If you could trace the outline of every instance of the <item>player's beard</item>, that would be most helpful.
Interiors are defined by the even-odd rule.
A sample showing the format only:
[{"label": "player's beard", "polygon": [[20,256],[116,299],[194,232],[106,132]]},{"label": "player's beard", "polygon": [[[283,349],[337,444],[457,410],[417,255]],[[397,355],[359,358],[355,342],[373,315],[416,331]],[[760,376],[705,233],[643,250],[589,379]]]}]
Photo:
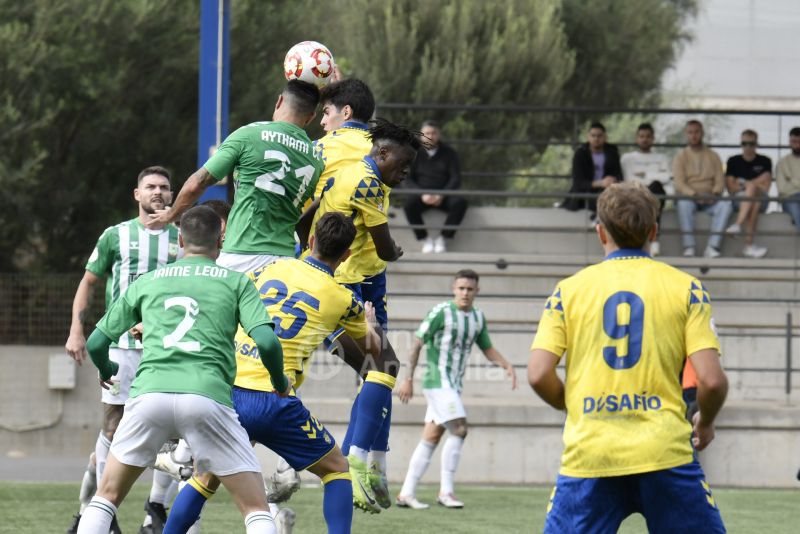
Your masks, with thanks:
[{"label": "player's beard", "polygon": [[152,198],[147,202],[142,202],[141,205],[143,211],[148,214],[154,214],[156,210],[164,210],[168,205],[164,202],[163,197],[155,197],[157,198]]},{"label": "player's beard", "polygon": [[795,156],[800,156],[800,149],[794,150],[796,149],[792,149],[792,154]]}]

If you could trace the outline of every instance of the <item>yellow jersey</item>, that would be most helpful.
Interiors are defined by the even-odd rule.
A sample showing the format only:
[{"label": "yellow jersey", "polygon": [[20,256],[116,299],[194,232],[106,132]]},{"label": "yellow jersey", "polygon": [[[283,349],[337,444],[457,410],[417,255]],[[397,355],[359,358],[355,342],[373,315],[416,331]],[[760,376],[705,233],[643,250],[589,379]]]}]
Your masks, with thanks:
[{"label": "yellow jersey", "polygon": [[563,435],[565,445],[560,473],[566,476],[586,478],[628,475],[672,468],[692,461],[691,426],[686,420],[680,377],[687,356],[703,349],[720,349],[713,321],[709,294],[697,279],[668,265],[653,260],[642,250],[617,250],[599,264],[591,266],[560,282],[546,303],[532,347],[561,356],[567,352],[565,392],[567,415]]},{"label": "yellow jersey", "polygon": [[[282,346],[284,359],[284,371],[295,388],[302,383],[304,366],[320,343],[333,332],[346,333],[356,340],[367,336],[367,324],[362,304],[349,289],[335,282],[330,267],[309,256],[306,260],[286,259],[277,261],[260,270],[250,273],[261,299],[274,323],[274,328]],[[234,385],[258,391],[273,391],[269,373],[262,364],[256,344],[240,327],[235,336],[237,373]]]},{"label": "yellow jersey", "polygon": [[321,175],[315,191],[314,198],[319,199],[323,190],[329,178],[334,177],[343,168],[359,162],[365,156],[369,154],[372,148],[372,142],[369,136],[368,125],[357,121],[348,121],[343,123],[341,127],[328,133],[323,137],[315,142],[315,148],[321,156],[325,167]]},{"label": "yellow jersey", "polygon": [[339,266],[335,274],[336,281],[343,284],[358,283],[385,270],[387,262],[378,257],[374,242],[368,228],[388,223],[388,196],[390,189],[382,183],[380,172],[374,160],[369,156],[364,156],[361,160],[340,170],[337,176],[328,179],[312,224],[312,232],[321,216],[329,212],[340,212],[351,216],[356,228],[356,236],[350,248],[351,256]]}]

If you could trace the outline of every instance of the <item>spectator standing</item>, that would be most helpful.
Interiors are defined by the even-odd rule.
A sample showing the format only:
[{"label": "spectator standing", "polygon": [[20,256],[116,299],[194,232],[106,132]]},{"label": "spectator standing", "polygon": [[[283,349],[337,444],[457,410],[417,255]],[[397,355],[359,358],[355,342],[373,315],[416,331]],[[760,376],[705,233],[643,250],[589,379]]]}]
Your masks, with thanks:
[{"label": "spectator standing", "polygon": [[795,226],[800,230],[800,127],[795,127],[790,130],[789,139],[791,153],[780,159],[776,168],[776,181],[780,197],[783,199],[783,210],[791,215]]},{"label": "spectator standing", "polygon": [[745,241],[743,252],[746,257],[761,258],[767,253],[767,248],[754,244],[754,234],[759,214],[761,210],[762,202],[757,200],[749,200],[767,194],[772,182],[772,162],[770,158],[756,152],[758,144],[758,136],[755,131],[749,129],[742,131],[741,138],[742,154],[730,157],[727,162],[726,169],[726,183],[730,195],[749,199],[740,201],[738,215],[735,223],[729,226],[725,232],[731,235],[741,235],[744,225]]},{"label": "spectator standing", "polygon": [[[459,190],[461,184],[459,158],[455,150],[448,145],[441,142],[441,129],[437,122],[430,120],[423,122],[421,128],[423,146],[419,150],[407,181],[409,188],[449,191]],[[404,210],[409,223],[416,226],[413,230],[417,239],[422,242],[422,253],[440,253],[446,251],[446,240],[454,237],[456,230],[452,228],[443,229],[438,237],[432,239],[424,227],[422,213],[429,209],[439,209],[447,214],[445,225],[449,227],[458,227],[463,220],[467,207],[467,202],[463,197],[454,195],[425,194],[417,196],[411,196],[406,199]]]},{"label": "spectator standing", "polygon": [[[572,185],[569,193],[594,193],[598,195],[606,188],[614,183],[622,180],[622,172],[618,150],[616,146],[607,142],[606,130],[603,124],[599,122],[595,122],[590,125],[587,143],[580,145],[574,153],[572,164]],[[567,198],[562,205],[565,209],[572,211],[588,208],[593,225],[596,214],[596,197],[592,198]]]},{"label": "spectator standing", "polygon": [[731,213],[732,207],[730,202],[721,198],[725,183],[720,156],[703,143],[704,130],[701,121],[691,120],[686,123],[685,132],[688,145],[676,155],[673,161],[673,176],[677,193],[691,198],[678,200],[677,205],[683,245],[683,255],[688,257],[695,256],[694,214],[699,211],[712,217],[711,232],[704,254],[706,258],[715,258],[721,255],[720,251],[724,230]]},{"label": "spectator standing", "polygon": [[[663,197],[666,193],[664,185],[670,181],[670,162],[665,154],[653,152],[652,148],[654,141],[654,130],[651,124],[646,122],[639,125],[636,138],[637,150],[624,154],[621,158],[621,165],[624,181],[629,182],[640,182],[654,194],[659,196],[660,207],[657,221],[659,225],[665,202]],[[653,257],[660,254],[660,243],[656,240],[650,244],[650,252]]]}]

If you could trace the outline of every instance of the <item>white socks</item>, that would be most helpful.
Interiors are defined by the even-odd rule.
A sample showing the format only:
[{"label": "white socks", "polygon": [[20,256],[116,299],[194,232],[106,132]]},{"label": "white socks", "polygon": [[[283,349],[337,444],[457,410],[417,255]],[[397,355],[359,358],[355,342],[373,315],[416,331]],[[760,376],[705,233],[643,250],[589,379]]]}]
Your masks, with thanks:
[{"label": "white socks", "polygon": [[454,476],[457,469],[464,440],[464,438],[452,435],[447,438],[442,451],[441,470],[440,494],[454,494]]},{"label": "white socks", "polygon": [[190,462],[192,458],[192,454],[190,449],[186,441],[182,439],[180,439],[176,448],[172,453],[172,456],[175,462],[180,463],[186,463]]},{"label": "white socks", "polygon": [[164,504],[172,503],[177,494],[179,490],[179,482],[173,479],[168,487],[164,497]]},{"label": "white socks", "polygon": [[109,501],[101,497],[94,496],[82,515],[78,529],[78,534],[104,534],[109,532],[111,522],[118,509]]},{"label": "white socks", "polygon": [[106,463],[109,452],[111,441],[107,439],[102,431],[101,431],[96,442],[95,448],[96,476],[97,486],[99,487],[102,476]]},{"label": "white socks", "polygon": [[167,491],[174,480],[171,475],[155,469],[153,471],[153,480],[150,492],[149,501],[155,503],[166,504],[165,499]]},{"label": "white socks", "polygon": [[420,479],[430,464],[431,458],[436,447],[436,444],[421,440],[415,449],[410,460],[407,474],[404,483],[400,492],[400,496],[410,497],[415,496],[416,487]]},{"label": "white socks", "polygon": [[98,480],[96,476],[96,465],[90,456],[90,460],[82,479],[79,496],[80,506],[79,514],[82,515],[85,509],[88,505],[96,490]]},{"label": "white socks", "polygon": [[247,515],[244,520],[246,528],[246,534],[277,534],[273,519],[267,511],[260,511],[258,512],[253,512]]},{"label": "white socks", "polygon": [[366,464],[368,459],[368,451],[357,446],[351,445],[349,449],[349,454],[354,456]]},{"label": "white socks", "polygon": [[377,464],[378,470],[385,476],[387,472],[387,462],[386,458],[387,454],[387,451],[370,451],[368,455],[368,466],[371,468]]}]

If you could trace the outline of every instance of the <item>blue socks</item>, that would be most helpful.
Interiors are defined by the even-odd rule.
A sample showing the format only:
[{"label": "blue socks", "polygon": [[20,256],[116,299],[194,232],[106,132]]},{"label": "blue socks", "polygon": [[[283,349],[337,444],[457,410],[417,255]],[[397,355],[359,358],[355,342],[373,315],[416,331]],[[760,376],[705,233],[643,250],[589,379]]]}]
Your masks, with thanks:
[{"label": "blue socks", "polygon": [[323,508],[323,513],[328,529],[328,534],[350,534],[353,514],[353,494],[352,485],[349,473],[331,473],[322,478],[324,487]]},{"label": "blue socks", "polygon": [[372,450],[388,450],[388,439],[390,428],[390,418],[392,402],[392,390],[396,381],[395,377],[382,372],[370,371],[354,403],[351,413],[351,420],[341,449],[346,456],[350,453],[350,445],[366,451]]},{"label": "blue socks", "polygon": [[200,516],[203,507],[205,503],[215,492],[210,490],[193,477],[178,494],[174,501],[168,517],[167,522],[163,530],[163,534],[183,534],[195,523]]}]

